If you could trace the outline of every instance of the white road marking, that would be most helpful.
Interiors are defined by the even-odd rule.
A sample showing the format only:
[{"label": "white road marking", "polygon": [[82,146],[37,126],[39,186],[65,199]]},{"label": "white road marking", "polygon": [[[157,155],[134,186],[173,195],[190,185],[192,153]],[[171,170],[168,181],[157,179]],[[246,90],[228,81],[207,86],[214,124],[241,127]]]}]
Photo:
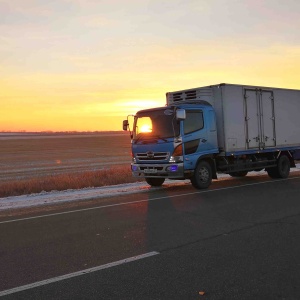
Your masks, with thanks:
[{"label": "white road marking", "polygon": [[117,266],[146,258],[160,254],[159,252],[153,251],[140,255],[139,255],[110,263],[95,267],[72,273],[56,277],[41,281],[35,282],[31,284],[25,285],[7,290],[1,291],[0,293],[0,297],[3,296],[15,293],[49,284],[72,278],[91,273]]},{"label": "white road marking", "polygon": [[106,205],[87,208],[67,211],[66,212],[62,212],[37,216],[25,218],[16,219],[5,221],[0,222],[0,224],[10,223],[15,222],[30,220],[42,218],[55,216],[67,214],[80,212],[93,210],[114,207],[118,206],[122,206],[140,203],[154,201],[164,199],[173,198],[192,195],[198,194],[215,192],[220,191],[245,187],[264,184],[269,183],[274,183],[276,184],[278,182],[292,180],[296,179],[300,179],[300,177],[292,177],[294,178],[280,179],[269,181],[259,182],[246,184],[237,186],[234,186],[217,189],[207,190],[203,190],[195,192],[166,196],[149,199],[132,201],[128,202],[124,202],[113,204]]}]

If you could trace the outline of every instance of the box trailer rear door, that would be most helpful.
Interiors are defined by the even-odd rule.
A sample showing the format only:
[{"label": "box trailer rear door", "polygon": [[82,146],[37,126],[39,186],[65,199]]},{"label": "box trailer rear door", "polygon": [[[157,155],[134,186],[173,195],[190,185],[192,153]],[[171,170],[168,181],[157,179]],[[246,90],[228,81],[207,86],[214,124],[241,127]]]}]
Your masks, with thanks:
[{"label": "box trailer rear door", "polygon": [[272,90],[253,89],[245,88],[245,111],[246,133],[246,143],[248,149],[254,148],[263,149],[267,147],[273,147],[276,145],[275,130],[274,98]]}]

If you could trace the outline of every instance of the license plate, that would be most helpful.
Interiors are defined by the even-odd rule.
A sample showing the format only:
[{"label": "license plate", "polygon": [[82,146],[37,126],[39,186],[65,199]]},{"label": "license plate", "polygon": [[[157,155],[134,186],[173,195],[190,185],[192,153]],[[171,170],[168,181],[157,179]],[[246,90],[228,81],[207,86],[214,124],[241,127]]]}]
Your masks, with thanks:
[{"label": "license plate", "polygon": [[157,169],[144,169],[144,173],[150,174],[157,173]]}]

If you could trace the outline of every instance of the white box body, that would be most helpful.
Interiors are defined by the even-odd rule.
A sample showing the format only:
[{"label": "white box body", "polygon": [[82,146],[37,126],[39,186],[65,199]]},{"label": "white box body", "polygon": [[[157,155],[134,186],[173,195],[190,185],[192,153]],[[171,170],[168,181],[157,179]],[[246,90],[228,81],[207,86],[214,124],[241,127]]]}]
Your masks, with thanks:
[{"label": "white box body", "polygon": [[245,153],[261,151],[285,150],[300,148],[300,90],[253,86],[229,84],[218,84],[209,86],[190,89],[167,93],[167,105],[191,103],[201,100],[207,101],[214,107],[216,115],[218,135],[218,144],[220,151],[228,154]]}]

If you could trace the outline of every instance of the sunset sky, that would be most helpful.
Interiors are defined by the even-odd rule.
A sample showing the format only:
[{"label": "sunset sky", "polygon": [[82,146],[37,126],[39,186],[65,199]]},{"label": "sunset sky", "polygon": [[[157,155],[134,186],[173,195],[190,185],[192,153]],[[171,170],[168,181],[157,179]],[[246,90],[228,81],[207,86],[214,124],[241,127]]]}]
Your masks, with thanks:
[{"label": "sunset sky", "polygon": [[123,119],[141,109],[165,105],[165,92],[226,82],[231,83],[300,89],[300,0],[292,0],[141,0],[0,0],[0,106],[0,131],[46,131],[72,131],[121,130]]}]

